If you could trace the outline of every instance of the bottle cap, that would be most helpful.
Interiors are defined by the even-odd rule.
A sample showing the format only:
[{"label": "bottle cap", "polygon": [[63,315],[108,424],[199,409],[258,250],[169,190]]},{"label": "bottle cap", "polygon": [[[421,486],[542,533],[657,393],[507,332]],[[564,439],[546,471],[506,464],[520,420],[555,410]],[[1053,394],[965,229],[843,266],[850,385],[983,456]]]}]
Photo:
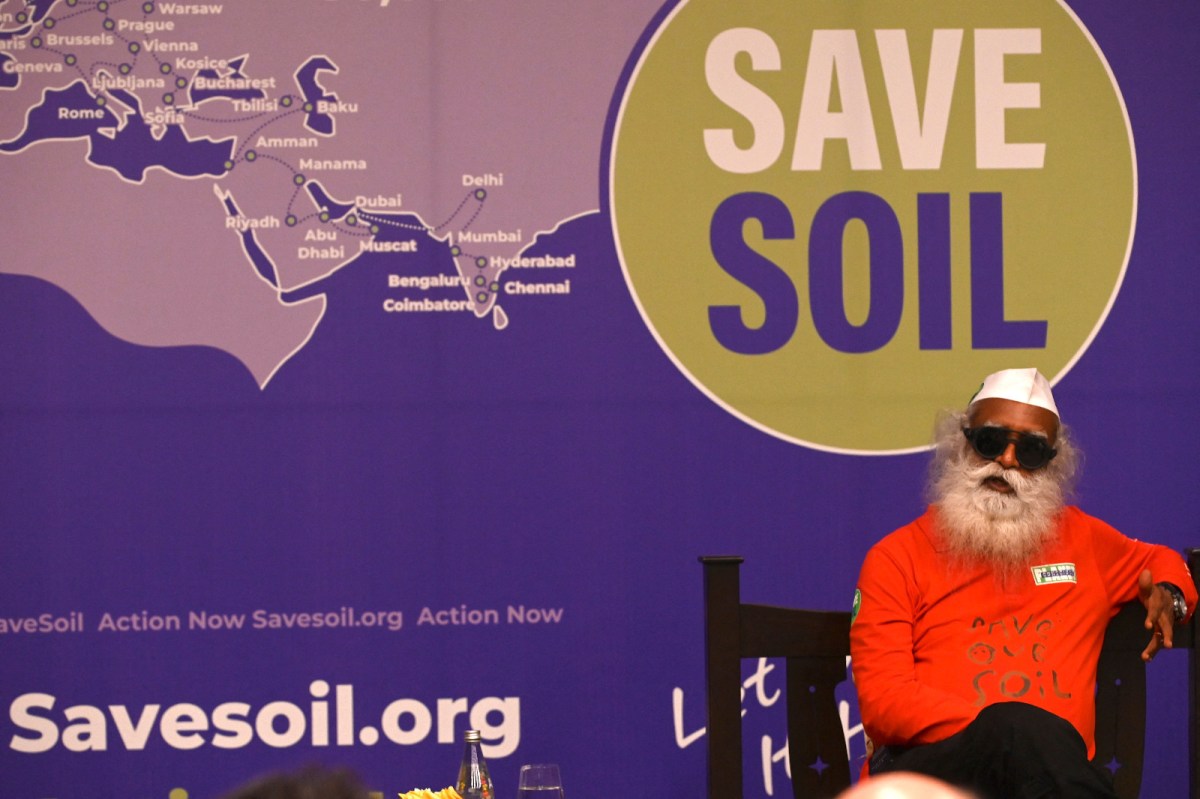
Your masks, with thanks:
[{"label": "bottle cap", "polygon": [[479,730],[466,730],[464,737],[465,742],[479,742],[481,738]]}]

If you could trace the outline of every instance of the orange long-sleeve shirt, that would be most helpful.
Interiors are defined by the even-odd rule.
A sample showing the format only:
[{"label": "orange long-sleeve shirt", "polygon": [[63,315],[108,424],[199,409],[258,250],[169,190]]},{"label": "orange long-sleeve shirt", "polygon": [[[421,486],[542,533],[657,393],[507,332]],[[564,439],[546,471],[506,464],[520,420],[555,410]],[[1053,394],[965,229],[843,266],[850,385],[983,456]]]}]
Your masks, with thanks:
[{"label": "orange long-sleeve shirt", "polygon": [[865,731],[875,746],[920,744],[940,741],[965,728],[983,707],[997,702],[1020,701],[1041,707],[1071,722],[1087,743],[1089,758],[1094,754],[1094,691],[1097,663],[1107,623],[1123,603],[1136,598],[1139,573],[1149,567],[1155,581],[1173,582],[1186,593],[1189,609],[1196,606],[1195,586],[1181,557],[1168,548],[1139,542],[1071,506],[1062,513],[1057,537],[1018,578],[1000,584],[987,567],[951,563],[937,535],[935,508],[882,540],[869,551],[859,577],[856,616],[851,629],[852,668]]}]

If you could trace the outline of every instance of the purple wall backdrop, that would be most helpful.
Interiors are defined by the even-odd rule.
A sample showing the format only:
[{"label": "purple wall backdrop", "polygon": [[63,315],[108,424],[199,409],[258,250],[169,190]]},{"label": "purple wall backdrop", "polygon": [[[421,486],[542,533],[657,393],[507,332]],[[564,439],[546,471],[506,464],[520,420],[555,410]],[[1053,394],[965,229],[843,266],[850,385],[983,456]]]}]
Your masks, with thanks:
[{"label": "purple wall backdrop", "polygon": [[[513,796],[521,762],[559,761],[570,797],[702,795],[704,760],[699,553],[744,554],[743,591],[757,601],[828,608],[848,607],[860,561],[872,541],[919,513],[925,456],[858,457],[817,452],[771,438],[722,411],[688,383],[656,345],[628,296],[605,215],[595,211],[565,223],[526,254],[577,255],[569,297],[507,299],[508,329],[442,314],[378,314],[382,266],[345,270],[327,284],[328,310],[310,342],[261,390],[234,356],[209,346],[145,347],[115,338],[75,298],[45,279],[0,273],[0,618],[83,618],[83,632],[0,634],[0,797],[212,797],[257,773],[314,761],[352,766],[383,792],[452,783],[466,720],[438,716],[439,699],[485,708],[500,796]],[[1088,456],[1079,504],[1126,532],[1180,548],[1200,543],[1191,501],[1200,436],[1189,420],[1198,394],[1197,158],[1200,7],[1189,3],[1071,0],[1111,64],[1129,107],[1140,171],[1138,229],[1124,286],[1092,347],[1055,391]],[[1186,778],[1181,657],[1163,657],[1151,668],[1151,724],[1143,796],[1178,796]],[[246,703],[248,720],[278,714],[265,730],[178,729],[171,744],[156,721],[142,747],[112,719],[122,705],[137,725],[145,706],[184,703],[209,714],[225,703]],[[765,795],[757,744],[765,734],[782,747],[782,711],[749,695],[749,795]],[[377,626],[256,629],[254,613],[342,612]],[[39,225],[45,237],[71,237],[71,219],[20,216],[25,198],[8,194],[3,231]],[[180,619],[183,630],[97,630],[102,618],[143,613]],[[496,609],[497,624],[422,624],[421,612]],[[381,717],[390,705],[402,735],[428,707],[432,730],[418,743],[393,743]],[[354,728],[384,731],[377,743],[338,744],[338,716],[348,705],[352,685]],[[200,613],[245,615],[241,630],[187,629]],[[549,611],[544,621],[509,621],[519,607]],[[788,792],[781,762],[768,769],[777,796]],[[305,716],[303,738],[290,741],[292,705]],[[606,80],[615,92],[632,39]],[[14,154],[0,160],[5,175],[23,169]],[[647,2],[638,28],[656,11]]]}]

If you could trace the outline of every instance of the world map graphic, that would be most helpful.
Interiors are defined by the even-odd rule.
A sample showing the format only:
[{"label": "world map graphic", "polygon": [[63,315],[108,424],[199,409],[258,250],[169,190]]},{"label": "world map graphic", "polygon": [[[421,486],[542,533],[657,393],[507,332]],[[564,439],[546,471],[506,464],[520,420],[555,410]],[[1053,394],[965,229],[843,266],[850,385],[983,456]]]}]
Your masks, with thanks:
[{"label": "world map graphic", "polygon": [[596,211],[603,121],[624,59],[653,9],[643,0],[574,3],[568,18],[554,2],[451,0],[181,3],[122,0],[2,0],[0,14],[0,232],[6,244],[0,272],[37,277],[65,290],[108,332],[131,343],[159,347],[198,345],[224,350],[242,362],[261,388],[311,339],[326,313],[333,278],[371,280],[380,315],[448,314],[447,323],[509,326],[508,298],[569,303],[573,270],[586,267],[572,253],[531,255],[526,251],[570,219]]}]

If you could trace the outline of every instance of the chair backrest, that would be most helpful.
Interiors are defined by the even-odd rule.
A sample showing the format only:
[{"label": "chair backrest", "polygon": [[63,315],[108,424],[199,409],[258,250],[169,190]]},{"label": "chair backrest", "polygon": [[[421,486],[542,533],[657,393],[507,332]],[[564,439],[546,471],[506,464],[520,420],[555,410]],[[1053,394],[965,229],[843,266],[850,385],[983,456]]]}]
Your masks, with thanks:
[{"label": "chair backrest", "polygon": [[[845,679],[849,644],[850,613],[817,611],[741,603],[739,570],[744,558],[736,556],[701,556],[704,571],[706,675],[709,799],[740,799],[743,795],[743,757],[741,719],[742,659],[765,657],[786,659],[788,757],[795,799],[833,797],[850,785],[851,770],[834,688]],[[1113,770],[1116,792],[1124,799],[1136,799],[1140,788],[1146,727],[1146,671],[1140,655],[1148,640],[1143,624],[1146,613],[1138,601],[1125,606],[1109,624],[1098,667],[1095,762]],[[1190,799],[1200,799],[1200,644],[1197,639],[1200,612],[1184,627],[1175,631],[1175,648],[1189,650],[1188,722]],[[1186,554],[1193,577],[1200,589],[1200,548]]]},{"label": "chair backrest", "polygon": [[786,657],[787,734],[790,769],[795,797],[832,797],[850,785],[850,766],[834,689],[846,676],[846,659],[849,655],[850,613],[813,611],[741,603],[739,571],[742,557],[700,557],[704,567],[708,761],[708,799],[741,799],[743,792],[741,709],[742,658]]},{"label": "chair backrest", "polygon": [[[1095,762],[1113,773],[1115,792],[1123,799],[1135,799],[1139,794],[1142,779],[1146,723],[1146,664],[1140,657],[1148,642],[1148,635],[1144,625],[1146,614],[1141,602],[1135,601],[1126,605],[1109,623],[1098,666],[1096,703]],[[1197,628],[1200,623],[1200,614],[1195,614],[1186,626],[1176,629],[1173,636],[1175,649],[1189,651],[1188,710],[1188,745],[1189,789],[1187,795],[1191,799],[1200,799],[1200,705],[1200,655],[1197,651]],[[1193,579],[1200,591],[1200,549],[1189,549],[1186,555]]]},{"label": "chair backrest", "polygon": [[1108,625],[1098,667],[1096,693],[1095,763],[1109,770],[1113,777],[1115,789],[1119,797],[1137,797],[1140,789],[1143,767],[1146,706],[1146,669],[1141,654],[1150,639],[1143,624],[1147,613],[1140,602],[1134,601],[1124,606]]}]

